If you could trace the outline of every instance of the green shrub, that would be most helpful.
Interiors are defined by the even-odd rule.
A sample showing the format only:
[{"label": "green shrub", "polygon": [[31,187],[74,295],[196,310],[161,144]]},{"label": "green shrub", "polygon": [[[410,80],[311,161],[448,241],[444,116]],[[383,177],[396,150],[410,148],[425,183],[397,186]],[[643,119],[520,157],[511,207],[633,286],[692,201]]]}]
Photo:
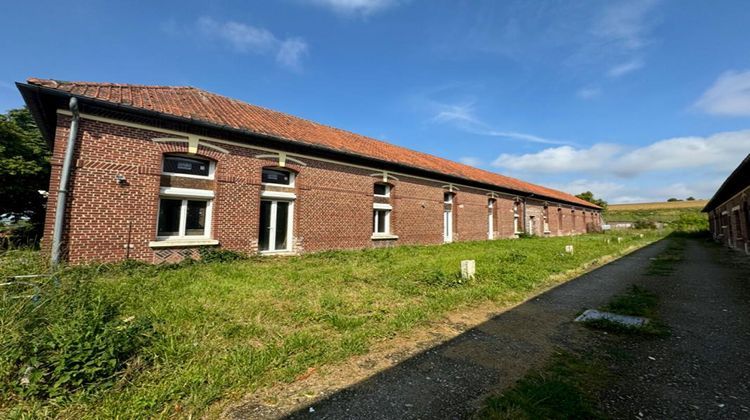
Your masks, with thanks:
[{"label": "green shrub", "polygon": [[40,298],[37,302],[26,297],[19,297],[23,291],[15,295],[6,291],[0,304],[0,333],[3,338],[0,351],[0,391],[26,397],[51,398],[65,396],[75,392],[92,392],[112,385],[126,366],[153,337],[152,323],[148,317],[122,314],[120,304],[112,298],[96,292],[90,281],[77,280],[66,283],[58,287],[50,286],[42,288]]},{"label": "green shrub", "polygon": [[429,273],[424,277],[423,281],[427,284],[432,286],[451,287],[455,287],[460,286],[466,283],[466,279],[461,277],[460,273],[456,272],[452,273],[447,273],[441,270],[436,270]]},{"label": "green shrub", "polygon": [[656,222],[648,220],[638,220],[633,223],[633,228],[636,229],[657,229],[657,225]]},{"label": "green shrub", "polygon": [[233,251],[224,249],[208,247],[201,247],[200,250],[201,261],[206,263],[219,262],[228,262],[240,260],[247,259],[247,256],[238,252]]},{"label": "green shrub", "polygon": [[698,213],[686,213],[680,215],[677,220],[670,225],[677,231],[688,232],[694,232],[708,230],[708,220],[706,214]]}]

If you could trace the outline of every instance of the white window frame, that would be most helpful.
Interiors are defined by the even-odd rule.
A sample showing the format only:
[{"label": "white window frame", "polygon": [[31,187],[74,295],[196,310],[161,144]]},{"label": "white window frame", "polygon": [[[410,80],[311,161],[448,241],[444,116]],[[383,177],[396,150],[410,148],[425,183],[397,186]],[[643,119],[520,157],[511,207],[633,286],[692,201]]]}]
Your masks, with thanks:
[{"label": "white window frame", "polygon": [[[213,180],[215,177],[215,169],[216,163],[212,160],[198,156],[195,156],[183,154],[167,153],[162,156],[162,174],[172,176],[189,178],[202,179]],[[200,175],[188,174],[169,172],[164,171],[164,162],[165,158],[170,156],[182,157],[207,161],[209,164],[208,176]]]},{"label": "white window frame", "polygon": [[519,204],[518,202],[514,202],[513,210],[514,220],[514,234],[517,235],[521,233],[520,229],[520,221]]},{"label": "white window frame", "polygon": [[[261,169],[261,185],[267,186],[288,187],[290,188],[295,187],[296,178],[296,174],[292,171],[285,168],[277,167],[265,167]],[[289,184],[274,183],[268,182],[262,182],[262,170],[269,169],[286,172],[289,174],[290,180]]]},{"label": "white window frame", "polygon": [[[392,206],[388,204],[380,203],[373,203],[373,227],[372,238],[376,239],[383,238],[395,238],[395,235],[392,234],[391,227],[391,220]],[[380,211],[385,212],[385,216],[384,220],[385,224],[384,232],[378,232],[379,224],[377,213]]]},{"label": "white window frame", "polygon": [[495,200],[493,199],[489,199],[488,202],[488,239],[490,240],[494,239],[494,208]]},{"label": "white window frame", "polygon": [[[269,250],[259,250],[259,253],[263,255],[271,254],[288,253],[292,252],[294,209],[294,200],[283,198],[279,196],[274,197],[264,198],[260,201],[267,201],[271,202],[270,226],[269,239]],[[289,205],[287,216],[287,229],[286,248],[282,249],[276,249],[276,232],[277,212],[278,202],[287,202]],[[258,240],[260,241],[261,232],[259,232]],[[259,209],[258,216],[260,220],[260,207]],[[263,227],[259,225],[259,229],[263,229]]]},{"label": "white window frame", "polygon": [[[210,190],[191,189],[187,188],[161,187],[157,212],[156,235],[157,242],[164,241],[177,241],[206,240],[211,239],[211,231],[212,213],[214,193]],[[159,225],[159,218],[161,203],[161,199],[166,199],[181,200],[181,205],[179,227],[179,231],[178,235],[173,235],[163,236],[158,235]],[[203,235],[185,235],[186,228],[187,208],[187,201],[204,201],[207,203],[206,207],[205,230]]]},{"label": "white window frame", "polygon": [[378,194],[373,193],[374,197],[389,198],[391,193],[391,187],[389,184],[383,183],[377,183],[373,184],[373,189],[375,185],[381,185],[385,186],[386,192],[384,195]]},{"label": "white window frame", "polygon": [[551,233],[551,232],[549,228],[549,208],[550,207],[546,206],[543,209],[543,233],[548,234],[546,233]]},{"label": "white window frame", "polygon": [[443,220],[444,224],[443,234],[444,238],[444,243],[449,243],[453,242],[453,210],[444,210],[444,216]]}]

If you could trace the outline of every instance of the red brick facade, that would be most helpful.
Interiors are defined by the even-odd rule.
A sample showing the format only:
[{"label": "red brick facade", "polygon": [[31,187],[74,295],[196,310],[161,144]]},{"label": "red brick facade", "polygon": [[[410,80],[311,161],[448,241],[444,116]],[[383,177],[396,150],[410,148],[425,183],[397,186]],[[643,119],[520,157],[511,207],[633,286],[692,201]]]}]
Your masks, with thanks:
[{"label": "red brick facade", "polygon": [[709,226],[713,236],[717,240],[730,247],[739,249],[750,255],[750,185],[742,191],[727,201],[719,205],[708,213],[709,221]]},{"label": "red brick facade", "polygon": [[[186,136],[85,115],[81,117],[70,183],[62,251],[65,259],[74,264],[93,261],[119,262],[127,257],[149,262],[174,262],[188,256],[197,257],[196,247],[155,244],[161,187],[195,188],[213,191],[211,226],[211,237],[222,248],[250,254],[258,252],[259,216],[262,190],[294,192],[291,252],[296,253],[335,249],[348,249],[407,244],[443,244],[443,193],[451,188],[455,194],[452,206],[453,241],[487,240],[490,214],[493,218],[493,238],[514,238],[514,202],[519,201],[520,229],[535,235],[565,235],[582,233],[600,228],[600,218],[597,210],[509,194],[398,173],[388,172],[385,180],[392,186],[390,198],[380,200],[391,206],[390,233],[398,238],[373,239],[373,203],[381,199],[373,197],[373,184],[384,180],[382,170],[298,154],[286,153],[218,139],[201,139],[195,155],[215,161],[215,174],[210,181],[162,175],[162,161],[165,154],[177,153],[190,155]],[[61,167],[71,118],[58,113],[55,136],[44,246],[49,247]],[[296,174],[293,188],[274,187],[261,184],[261,172],[264,167],[279,167],[283,163],[284,168]],[[487,208],[490,197],[495,200],[492,208]],[[117,176],[124,177],[124,182],[118,182]]]}]

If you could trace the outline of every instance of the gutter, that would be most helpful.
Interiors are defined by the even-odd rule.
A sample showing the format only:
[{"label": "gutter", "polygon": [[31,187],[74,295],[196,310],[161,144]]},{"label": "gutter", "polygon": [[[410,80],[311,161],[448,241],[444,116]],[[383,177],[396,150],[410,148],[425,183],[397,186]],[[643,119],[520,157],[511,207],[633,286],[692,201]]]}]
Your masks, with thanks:
[{"label": "gutter", "polygon": [[76,97],[70,97],[69,108],[72,114],[72,119],[69,131],[68,141],[66,147],[66,151],[61,172],[60,182],[58,192],[56,199],[56,209],[53,230],[51,261],[50,259],[52,269],[56,268],[59,264],[60,260],[60,254],[64,221],[66,206],[68,184],[75,146],[75,142],[78,134],[79,118],[78,102]]}]

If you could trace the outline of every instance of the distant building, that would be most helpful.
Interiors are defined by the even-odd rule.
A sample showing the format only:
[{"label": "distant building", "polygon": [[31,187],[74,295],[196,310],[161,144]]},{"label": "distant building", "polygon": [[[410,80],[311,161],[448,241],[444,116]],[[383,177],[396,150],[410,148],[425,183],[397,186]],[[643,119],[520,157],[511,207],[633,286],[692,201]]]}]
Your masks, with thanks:
[{"label": "distant building", "polygon": [[750,156],[749,154],[724,182],[702,211],[708,213],[711,231],[715,239],[733,248],[738,248],[750,254]]},{"label": "distant building", "polygon": [[[524,233],[542,236],[571,235],[599,229],[601,208],[569,194],[444,159],[190,87],[148,86],[30,79],[18,87],[47,141],[53,146],[51,184],[43,246],[48,250],[54,224],[62,223],[61,255],[71,263],[121,260],[127,257],[149,262],[172,262],[199,255],[200,247],[218,247],[250,254],[274,255],[326,250],[511,238]],[[69,133],[79,120],[63,221],[56,220],[55,210]],[[71,98],[77,99],[81,120],[68,107]]]}]

